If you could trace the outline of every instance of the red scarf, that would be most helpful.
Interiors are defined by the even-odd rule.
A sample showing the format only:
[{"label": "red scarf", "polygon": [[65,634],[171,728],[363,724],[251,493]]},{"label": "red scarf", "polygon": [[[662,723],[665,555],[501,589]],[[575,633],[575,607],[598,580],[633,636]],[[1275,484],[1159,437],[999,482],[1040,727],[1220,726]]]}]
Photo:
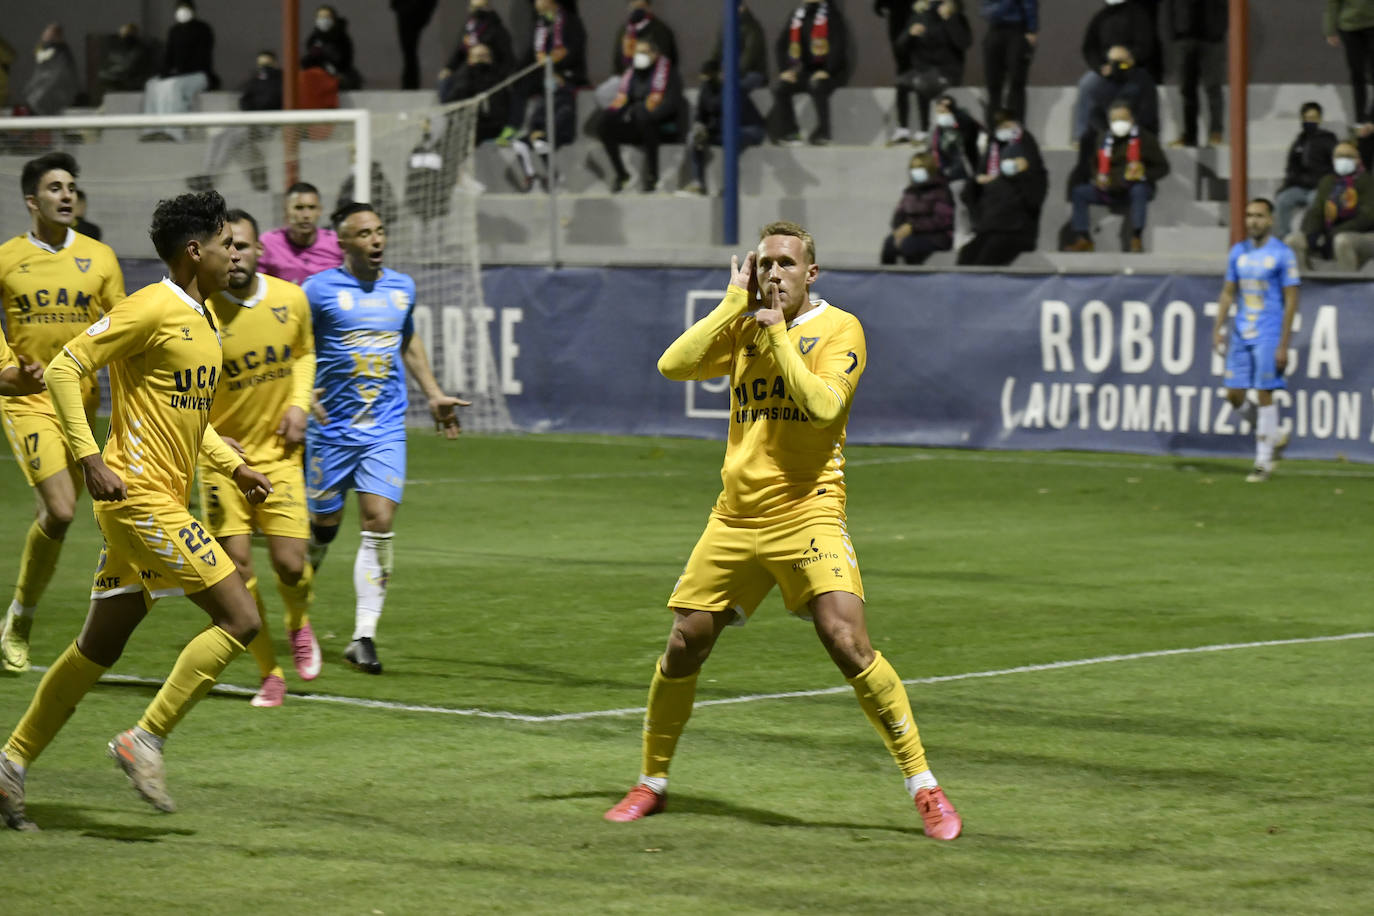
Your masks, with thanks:
[{"label": "red scarf", "polygon": [[[671,64],[667,56],[661,53],[654,66],[650,87],[650,92],[645,101],[646,109],[651,112],[661,104],[667,87]],[[617,96],[610,107],[615,110],[621,109],[628,102],[630,85],[636,70],[632,66],[624,71],[620,80]]]},{"label": "red scarf", "polygon": [[637,23],[627,21],[622,37],[621,56],[624,61],[632,60],[635,50],[636,43],[648,27],[653,18],[651,13],[646,10],[642,19]]},{"label": "red scarf", "polygon": [[[825,58],[829,52],[828,0],[823,0],[817,6],[816,13],[811,25],[809,36],[809,47],[812,58]],[[802,65],[802,27],[805,17],[806,7],[804,3],[795,10],[789,24],[789,36],[788,53],[789,69]]]},{"label": "red scarf", "polygon": [[549,56],[560,50],[565,50],[563,30],[565,19],[565,12],[560,8],[555,14],[552,24],[545,18],[540,16],[533,35],[533,44],[536,55],[542,61],[542,55]]},{"label": "red scarf", "polygon": [[1353,217],[1358,207],[1358,195],[1354,186],[1356,181],[1364,171],[1362,164],[1357,160],[1356,171],[1347,176],[1336,176],[1331,192],[1323,209],[1325,225],[1328,229],[1337,222],[1342,222]]},{"label": "red scarf", "polygon": [[[1098,174],[1105,177],[1110,173],[1112,153],[1116,138],[1114,134],[1108,131],[1104,142],[1098,153]],[[1137,163],[1141,161],[1141,145],[1138,125],[1133,125],[1129,135],[1129,141],[1127,151],[1127,163]]]}]

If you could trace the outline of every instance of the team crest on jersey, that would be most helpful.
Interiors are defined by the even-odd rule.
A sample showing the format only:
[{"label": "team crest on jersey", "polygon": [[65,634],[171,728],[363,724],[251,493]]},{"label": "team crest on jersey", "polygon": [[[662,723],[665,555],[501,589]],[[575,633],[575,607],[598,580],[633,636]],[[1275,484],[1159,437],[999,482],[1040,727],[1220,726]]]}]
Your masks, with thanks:
[{"label": "team crest on jersey", "polygon": [[85,333],[89,336],[94,337],[108,329],[110,325],[110,320],[108,315],[102,317],[94,323],[88,327]]},{"label": "team crest on jersey", "polygon": [[18,268],[18,273],[25,274],[28,272],[29,265],[25,262],[20,264]]},{"label": "team crest on jersey", "polygon": [[29,459],[29,464],[32,470],[36,471],[40,469],[41,463],[41,459],[37,457]]},{"label": "team crest on jersey", "polygon": [[339,290],[337,299],[340,310],[345,311],[350,311],[354,306],[354,300],[351,292],[344,290]]},{"label": "team crest on jersey", "polygon": [[200,557],[205,564],[212,566],[212,567],[217,565],[217,559],[215,551],[211,550]]},{"label": "team crest on jersey", "polygon": [[405,291],[393,290],[390,294],[391,305],[399,311],[406,311],[409,306],[409,299]]},{"label": "team crest on jersey", "polygon": [[93,259],[87,258],[74,257],[75,266],[83,273],[88,272]]},{"label": "team crest on jersey", "polygon": [[753,342],[750,342],[745,344],[745,350],[744,354],[746,358],[751,358],[757,356],[757,344]]},{"label": "team crest on jersey", "polygon": [[804,336],[799,339],[799,349],[802,354],[809,354],[819,340],[819,337],[806,337]]},{"label": "team crest on jersey", "polygon": [[193,339],[191,334],[191,330],[188,326],[184,326],[180,328],[184,340],[189,341]]},{"label": "team crest on jersey", "polygon": [[278,307],[272,307],[271,311],[274,316],[280,323],[285,324],[288,320],[288,308],[284,306],[280,306]]}]

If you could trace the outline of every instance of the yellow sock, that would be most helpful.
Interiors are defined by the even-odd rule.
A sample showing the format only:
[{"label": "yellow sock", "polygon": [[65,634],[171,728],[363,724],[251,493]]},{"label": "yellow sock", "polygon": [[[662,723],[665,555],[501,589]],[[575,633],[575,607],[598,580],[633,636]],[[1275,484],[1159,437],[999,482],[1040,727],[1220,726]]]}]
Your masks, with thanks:
[{"label": "yellow sock", "polygon": [[643,760],[642,776],[665,778],[680,735],[692,712],[698,672],[684,678],[670,678],[664,675],[657,661],[650,687],[642,738]]},{"label": "yellow sock", "polygon": [[22,554],[14,596],[19,605],[26,608],[32,608],[37,606],[54,572],[63,544],[63,540],[50,538],[35,520],[28,530]]},{"label": "yellow sock", "polygon": [[167,680],[144,712],[138,726],[158,737],[166,738],[181,719],[209,690],[228,664],[244,651],[244,646],[219,627],[211,625],[191,640],[181,652]]},{"label": "yellow sock", "polygon": [[853,688],[864,713],[882,737],[891,755],[906,778],[929,769],[905,688],[897,674],[881,653],[875,653],[875,658],[868,668],[847,681]]},{"label": "yellow sock", "polygon": [[27,710],[4,746],[5,755],[26,768],[39,756],[71,716],[80,700],[108,669],[88,659],[73,642],[52,665],[42,679]]},{"label": "yellow sock", "polygon": [[266,678],[274,674],[279,677],[283,677],[283,670],[277,663],[267,623],[267,614],[259,592],[257,577],[252,577],[245,582],[245,586],[254,599],[259,612],[260,624],[257,636],[249,644],[247,649],[258,665],[261,678]]},{"label": "yellow sock", "polygon": [[286,608],[286,624],[289,631],[300,630],[309,620],[308,612],[313,601],[313,568],[307,563],[304,567],[302,575],[295,585],[287,585],[278,578],[277,587]]}]

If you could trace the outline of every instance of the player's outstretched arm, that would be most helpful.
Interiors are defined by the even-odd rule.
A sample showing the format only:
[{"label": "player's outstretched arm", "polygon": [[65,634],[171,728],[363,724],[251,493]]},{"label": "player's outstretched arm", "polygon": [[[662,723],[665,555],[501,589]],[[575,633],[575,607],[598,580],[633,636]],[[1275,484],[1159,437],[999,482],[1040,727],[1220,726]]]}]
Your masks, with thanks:
[{"label": "player's outstretched arm", "polygon": [[406,343],[403,352],[403,360],[407,371],[417,382],[428,399],[429,407],[436,424],[436,430],[449,439],[457,438],[461,430],[461,423],[456,412],[457,407],[470,406],[470,402],[444,393],[435,379],[422,343],[413,335]]},{"label": "player's outstretched arm", "polygon": [[729,373],[733,344],[726,331],[737,318],[753,306],[757,287],[755,267],[756,253],[751,251],[746,254],[742,264],[737,256],[731,256],[731,280],[725,297],[717,307],[685,331],[667,348],[658,361],[658,371],[668,379],[680,381],[715,378]]}]

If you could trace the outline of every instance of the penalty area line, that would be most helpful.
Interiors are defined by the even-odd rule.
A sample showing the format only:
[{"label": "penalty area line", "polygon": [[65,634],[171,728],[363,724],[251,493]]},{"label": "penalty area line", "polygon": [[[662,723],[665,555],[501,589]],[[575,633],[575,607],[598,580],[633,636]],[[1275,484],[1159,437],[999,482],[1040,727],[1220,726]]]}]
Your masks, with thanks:
[{"label": "penalty area line", "polygon": [[[903,680],[908,686],[929,685],[1083,667],[1130,661],[1251,649],[1337,642],[1374,638],[1374,632],[1354,632],[1344,634],[1211,645],[1109,655]],[[538,715],[495,710],[438,706],[325,694],[288,692],[291,701],[314,702],[363,708],[534,723],[572,722],[645,714],[645,707],[630,707],[557,714]],[[735,705],[763,701],[827,696],[851,693],[852,688],[846,686],[816,689],[756,694],[696,701],[695,707]],[[129,675],[107,674],[101,681],[160,687],[162,680]],[[253,696],[256,690],[235,685],[221,684],[212,688],[211,693],[234,696]],[[44,667],[34,666],[35,671],[47,671]]]}]

